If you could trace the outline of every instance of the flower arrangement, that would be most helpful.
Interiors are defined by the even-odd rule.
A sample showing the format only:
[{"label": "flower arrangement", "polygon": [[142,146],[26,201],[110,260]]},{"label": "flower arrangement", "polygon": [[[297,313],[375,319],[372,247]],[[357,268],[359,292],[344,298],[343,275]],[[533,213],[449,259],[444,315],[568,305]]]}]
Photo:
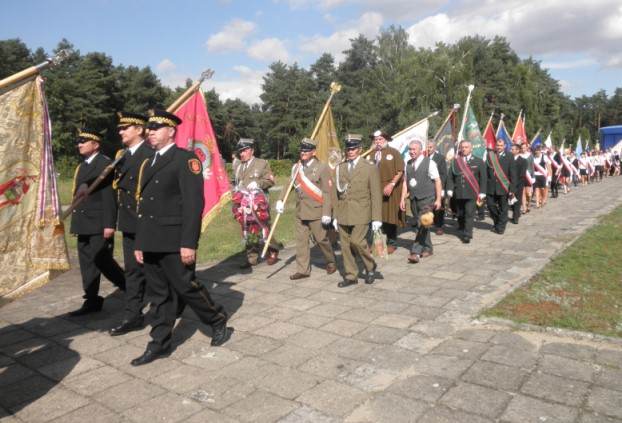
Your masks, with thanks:
[{"label": "flower arrangement", "polygon": [[235,219],[240,224],[244,240],[247,245],[255,245],[267,238],[269,231],[269,202],[263,190],[238,190],[232,194],[232,211]]}]

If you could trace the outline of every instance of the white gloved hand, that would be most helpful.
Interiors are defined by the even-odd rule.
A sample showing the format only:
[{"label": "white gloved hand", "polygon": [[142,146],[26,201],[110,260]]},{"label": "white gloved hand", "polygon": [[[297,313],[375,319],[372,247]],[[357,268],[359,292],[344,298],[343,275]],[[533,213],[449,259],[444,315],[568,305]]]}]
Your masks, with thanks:
[{"label": "white gloved hand", "polygon": [[486,194],[484,193],[480,193],[479,195],[479,199],[482,200],[486,198]]},{"label": "white gloved hand", "polygon": [[322,225],[327,226],[331,223],[331,219],[332,220],[330,216],[323,216],[322,215],[321,220]]},{"label": "white gloved hand", "polygon": [[275,209],[278,214],[282,214],[284,211],[284,203],[282,200],[278,200],[275,205]]},{"label": "white gloved hand", "polygon": [[445,190],[442,190],[441,193],[441,198],[444,198],[445,196]]},{"label": "white gloved hand", "polygon": [[380,229],[382,226],[382,222],[380,221],[372,221],[372,231],[375,231],[373,232],[380,230]]},{"label": "white gloved hand", "polygon": [[333,229],[334,227],[335,231],[338,231],[339,227],[338,228],[338,223],[337,219],[333,219],[332,223],[333,225]]},{"label": "white gloved hand", "polygon": [[257,190],[259,187],[256,181],[252,181],[247,185],[247,189],[250,190]]},{"label": "white gloved hand", "polygon": [[453,196],[453,192],[452,190],[448,190],[446,193],[448,198],[454,197]]}]

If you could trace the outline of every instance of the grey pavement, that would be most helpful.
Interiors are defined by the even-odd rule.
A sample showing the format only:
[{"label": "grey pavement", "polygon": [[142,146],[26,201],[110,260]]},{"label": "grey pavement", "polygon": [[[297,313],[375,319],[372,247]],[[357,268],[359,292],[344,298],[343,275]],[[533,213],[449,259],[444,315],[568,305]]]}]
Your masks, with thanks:
[{"label": "grey pavement", "polygon": [[[233,337],[223,348],[210,347],[210,330],[198,322],[190,310],[176,326],[172,356],[136,369],[128,362],[142,353],[149,339],[148,329],[113,338],[105,332],[117,323],[123,298],[105,281],[102,289],[107,296],[102,313],[80,318],[69,318],[64,315],[82,302],[78,268],[61,275],[46,286],[0,308],[0,422],[418,422],[622,422],[622,342],[557,331],[534,330],[476,319],[479,312],[522,284],[601,216],[621,203],[622,178],[609,178],[604,182],[577,189],[524,216],[518,226],[510,224],[502,237],[489,231],[489,221],[477,223],[472,244],[464,245],[451,233],[433,237],[434,255],[415,265],[407,264],[406,247],[379,263],[382,278],[370,286],[361,283],[345,289],[337,288],[338,274],[326,275],[317,256],[311,278],[293,282],[288,277],[294,270],[292,247],[285,250],[276,266],[260,265],[246,274],[238,269],[238,256],[206,267],[198,275],[232,315]],[[401,247],[408,246],[414,234],[406,230],[401,236]]]}]

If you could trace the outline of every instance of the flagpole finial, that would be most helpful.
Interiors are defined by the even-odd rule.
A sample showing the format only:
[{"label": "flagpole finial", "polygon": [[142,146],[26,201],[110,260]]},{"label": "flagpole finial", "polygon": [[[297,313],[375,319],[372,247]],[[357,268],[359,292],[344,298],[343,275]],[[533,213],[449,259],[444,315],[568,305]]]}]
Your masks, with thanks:
[{"label": "flagpole finial", "polygon": [[462,106],[458,103],[454,103],[456,104],[453,104],[453,109],[456,110],[460,109],[461,107]]},{"label": "flagpole finial", "polygon": [[57,66],[69,57],[69,50],[65,49],[63,49],[58,51],[54,57],[48,58],[48,60],[53,66]]},{"label": "flagpole finial", "polygon": [[469,93],[473,91],[475,87],[473,84],[469,84],[471,85],[467,85],[469,86],[467,87],[469,91]]},{"label": "flagpole finial", "polygon": [[433,117],[438,115],[439,113],[439,111],[437,110],[430,114],[430,117]]},{"label": "flagpole finial", "polygon": [[208,69],[202,72],[199,79],[199,82],[202,82],[208,79],[211,79],[214,74],[214,72],[213,70],[208,68]]},{"label": "flagpole finial", "polygon": [[505,115],[506,114],[502,113],[500,115],[500,120],[502,121],[504,119]]},{"label": "flagpole finial", "polygon": [[342,85],[337,82],[333,81],[332,83],[331,81],[330,88],[331,94],[335,94],[342,90]]}]

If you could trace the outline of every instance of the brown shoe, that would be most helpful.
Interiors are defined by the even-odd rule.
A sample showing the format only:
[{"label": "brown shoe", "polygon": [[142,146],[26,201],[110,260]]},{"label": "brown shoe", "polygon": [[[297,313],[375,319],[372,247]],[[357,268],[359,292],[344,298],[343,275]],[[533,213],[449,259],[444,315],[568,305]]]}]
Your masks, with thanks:
[{"label": "brown shoe", "polygon": [[333,263],[328,263],[326,267],[326,273],[330,275],[331,274],[335,273],[337,269],[336,265]]},{"label": "brown shoe", "polygon": [[305,278],[307,278],[311,275],[297,272],[294,274],[290,275],[289,279],[292,280],[297,280]]},{"label": "brown shoe", "polygon": [[409,262],[414,264],[419,263],[420,259],[419,255],[413,253],[409,255],[408,260]]},{"label": "brown shoe", "polygon": [[432,253],[434,252],[428,251],[427,250],[423,252],[422,253],[420,257],[423,258],[428,257],[434,254]]},{"label": "brown shoe", "polygon": [[439,236],[444,235],[444,230],[441,228],[437,228],[435,232],[435,234]]},{"label": "brown shoe", "polygon": [[388,254],[393,254],[396,250],[398,248],[392,245],[389,245],[388,247],[387,245],[387,250]]},{"label": "brown shoe", "polygon": [[278,254],[279,254],[278,250],[270,250],[269,253],[267,260],[266,260],[268,265],[274,265],[278,260]]}]

